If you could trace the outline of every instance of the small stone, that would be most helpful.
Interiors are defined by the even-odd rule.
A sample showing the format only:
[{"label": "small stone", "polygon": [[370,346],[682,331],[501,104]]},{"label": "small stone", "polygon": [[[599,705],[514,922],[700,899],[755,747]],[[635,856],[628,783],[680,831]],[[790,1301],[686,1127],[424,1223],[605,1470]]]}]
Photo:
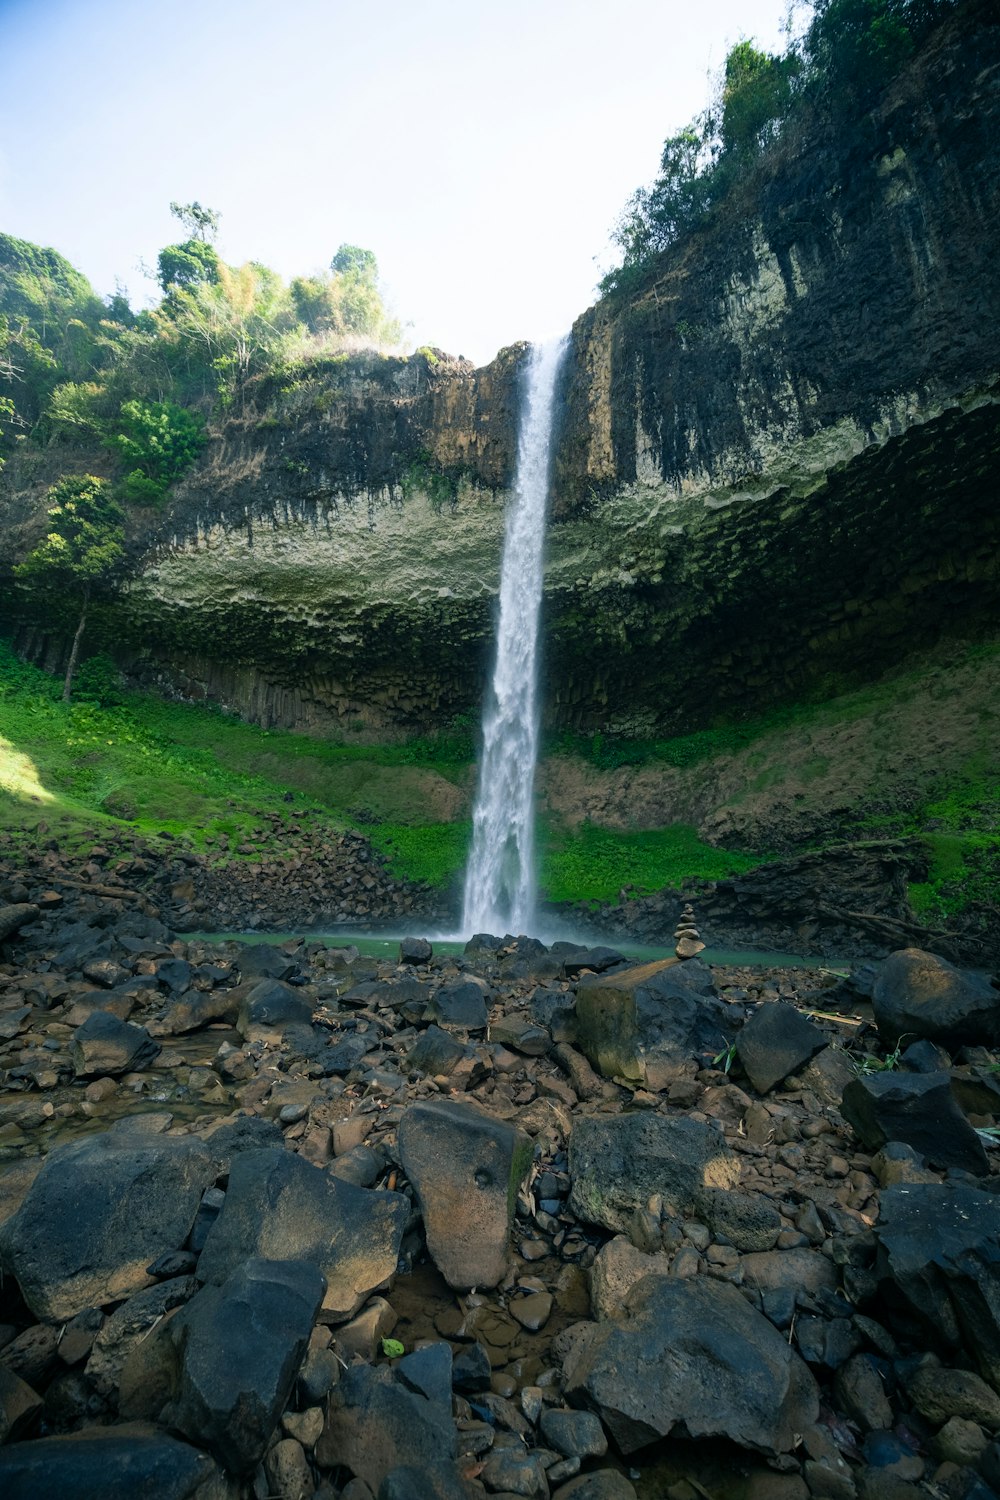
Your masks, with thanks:
[{"label": "small stone", "polygon": [[523,1327],[533,1332],[540,1330],[547,1321],[552,1311],[553,1299],[549,1293],[536,1293],[526,1297],[511,1300],[508,1305],[509,1312]]}]

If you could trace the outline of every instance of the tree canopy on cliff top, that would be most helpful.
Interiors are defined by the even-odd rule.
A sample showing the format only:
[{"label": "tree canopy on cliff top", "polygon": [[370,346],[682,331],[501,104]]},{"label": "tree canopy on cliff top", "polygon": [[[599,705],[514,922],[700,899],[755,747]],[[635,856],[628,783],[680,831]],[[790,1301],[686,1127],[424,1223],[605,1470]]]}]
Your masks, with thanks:
[{"label": "tree canopy on cliff top", "polygon": [[815,0],[807,28],[779,57],[757,50],[751,41],[743,40],[730,50],[707,109],[665,140],[658,176],[650,186],[638,189],[629,200],[612,234],[623,263],[603,278],[600,289],[605,293],[628,289],[672,242],[700,222],[780,135],[801,108],[818,107],[843,118],[865,109],[917,51],[930,32],[962,0]]},{"label": "tree canopy on cliff top", "polygon": [[96,442],[128,465],[123,498],[155,501],[198,454],[204,421],[214,410],[242,404],[253,376],[299,366],[344,348],[398,343],[402,330],[387,310],[379,288],[377,259],[370,250],[342,243],[327,271],[286,282],[274,271],[254,261],[232,267],[220,257],[213,242],[220,215],[196,202],[170,205],[188,237],[159,252],[156,277],[162,297],[152,308],[135,314],[121,291],[102,301],[85,278],[58,253],[0,233],[0,462],[18,441],[93,448]]}]

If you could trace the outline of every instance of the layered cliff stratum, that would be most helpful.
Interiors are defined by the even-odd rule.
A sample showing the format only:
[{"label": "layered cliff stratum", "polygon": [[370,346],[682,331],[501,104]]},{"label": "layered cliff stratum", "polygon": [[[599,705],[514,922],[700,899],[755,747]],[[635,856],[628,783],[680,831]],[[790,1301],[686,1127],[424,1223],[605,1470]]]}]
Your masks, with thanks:
[{"label": "layered cliff stratum", "polygon": [[[621,829],[690,821],[706,836],[760,848],[801,846],[818,831],[848,832],[852,810],[893,809],[926,792],[938,771],[995,773],[1000,567],[997,473],[1000,450],[1000,24],[991,4],[962,4],[863,115],[846,124],[815,111],[805,128],[789,130],[708,219],[670,247],[632,290],[602,299],[576,321],[563,376],[545,569],[543,695],[545,729],[619,741],[687,736],[793,704],[822,703],[912,669],[881,729],[828,715],[771,761],[738,749],[697,772],[651,761],[622,770],[568,757],[543,765],[540,788],[552,815]],[[182,698],[214,701],[255,723],[353,743],[400,741],[478,714],[490,656],[504,514],[512,476],[524,345],[511,346],[482,370],[429,349],[407,358],[345,353],[251,383],[243,403],[213,421],[202,456],[160,506],[131,515],[132,576],[116,601],[99,606],[87,630],[91,650],[108,650],[135,681]],[[107,455],[21,442],[4,469],[5,555],[12,562],[37,529],[47,487],[63,472],[109,473]],[[8,587],[4,622],[23,653],[55,668],[69,645],[35,598]]]}]

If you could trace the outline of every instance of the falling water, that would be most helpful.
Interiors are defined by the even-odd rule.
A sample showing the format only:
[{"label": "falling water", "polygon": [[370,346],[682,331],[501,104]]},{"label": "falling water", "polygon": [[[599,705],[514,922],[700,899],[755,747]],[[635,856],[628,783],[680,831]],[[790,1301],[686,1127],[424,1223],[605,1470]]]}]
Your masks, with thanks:
[{"label": "falling water", "polygon": [[525,399],[520,430],[514,500],[509,510],[501,570],[499,618],[495,670],[483,717],[483,746],[472,845],[465,883],[463,930],[524,933],[533,925],[535,902],[533,787],[538,741],[537,683],[539,622],[542,592],[543,551],[556,378],[566,340],[533,348],[527,365]]}]

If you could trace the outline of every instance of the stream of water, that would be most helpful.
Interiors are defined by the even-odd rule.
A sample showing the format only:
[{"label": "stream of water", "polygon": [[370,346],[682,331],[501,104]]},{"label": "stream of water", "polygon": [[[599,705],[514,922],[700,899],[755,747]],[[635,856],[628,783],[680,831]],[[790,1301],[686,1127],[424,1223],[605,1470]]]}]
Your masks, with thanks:
[{"label": "stream of water", "polygon": [[536,899],[533,792],[538,743],[538,645],[543,575],[543,550],[552,443],[553,411],[558,370],[567,343],[566,339],[533,347],[529,358],[521,420],[514,497],[508,513],[502,564],[495,668],[483,715],[483,746],[473,818],[473,840],[466,874],[462,928],[464,932],[526,933],[534,930]]}]

